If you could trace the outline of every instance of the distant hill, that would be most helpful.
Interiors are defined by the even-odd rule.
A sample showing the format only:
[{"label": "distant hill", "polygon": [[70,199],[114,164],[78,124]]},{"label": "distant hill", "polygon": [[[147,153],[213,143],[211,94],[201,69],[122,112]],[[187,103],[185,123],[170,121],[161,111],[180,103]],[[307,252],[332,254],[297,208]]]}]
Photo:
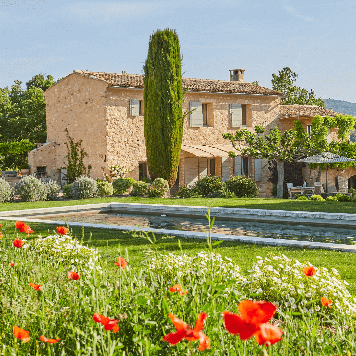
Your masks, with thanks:
[{"label": "distant hill", "polygon": [[344,114],[353,115],[351,116],[356,116],[356,103],[353,103],[345,101],[340,100],[328,99],[323,99],[325,103],[325,108],[334,110],[335,111]]}]

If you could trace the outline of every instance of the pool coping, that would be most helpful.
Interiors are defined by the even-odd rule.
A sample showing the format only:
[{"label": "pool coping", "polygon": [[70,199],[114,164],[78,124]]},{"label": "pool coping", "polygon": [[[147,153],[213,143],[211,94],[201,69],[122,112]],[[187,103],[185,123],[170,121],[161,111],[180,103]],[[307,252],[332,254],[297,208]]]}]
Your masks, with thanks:
[{"label": "pool coping", "polygon": [[[47,208],[6,211],[0,212],[0,220],[17,220],[20,216],[22,221],[60,225],[67,224],[62,220],[46,220],[30,218],[27,216],[64,212],[62,213],[96,210],[104,210],[113,212],[142,213],[166,215],[204,217],[207,212],[207,207],[199,206],[191,206],[131,203],[110,203],[92,204]],[[266,221],[304,223],[308,223],[324,225],[328,224],[333,225],[356,226],[356,214],[295,211],[235,208],[211,207],[210,211],[211,217],[222,217],[230,219],[244,219]],[[351,245],[317,242],[290,240],[233,235],[229,235],[213,233],[210,235],[215,240],[233,241],[278,246],[300,247],[305,248],[318,248],[349,252],[356,252],[356,245]],[[147,228],[140,228],[132,226],[123,226],[99,224],[68,222],[68,226],[82,226],[90,228],[97,228],[126,231],[138,231],[153,232],[157,234],[172,235],[179,237],[206,239],[208,234],[199,232],[161,229]]]}]

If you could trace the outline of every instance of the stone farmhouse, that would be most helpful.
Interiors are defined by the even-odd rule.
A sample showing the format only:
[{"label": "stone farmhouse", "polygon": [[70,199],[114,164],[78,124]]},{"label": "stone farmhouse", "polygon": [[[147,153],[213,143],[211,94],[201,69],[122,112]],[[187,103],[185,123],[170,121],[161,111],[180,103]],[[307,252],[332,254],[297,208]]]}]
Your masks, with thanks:
[{"label": "stone farmhouse", "polygon": [[[75,141],[82,140],[82,146],[89,156],[85,160],[85,164],[92,164],[91,177],[96,178],[103,178],[105,173],[109,173],[109,167],[117,163],[132,172],[126,174],[137,180],[148,176],[144,134],[143,76],[136,75],[82,71],[74,71],[45,92],[47,120],[47,142],[36,146],[29,154],[29,166],[31,174],[37,172],[63,183],[67,139],[65,128]],[[292,128],[294,120],[301,120],[305,129],[309,130],[314,115],[335,116],[336,112],[315,106],[294,105],[286,106],[280,105],[281,92],[244,82],[244,69],[235,69],[230,71],[230,81],[183,78],[183,88],[186,92],[183,111],[195,110],[185,117],[177,186],[192,184],[206,175],[220,175],[225,182],[232,175],[247,175],[256,181],[260,189],[259,193],[261,197],[270,196],[272,185],[268,181],[270,174],[267,160],[255,159],[239,156],[234,159],[228,157],[228,152],[232,150],[231,144],[222,138],[222,133],[233,132],[242,127],[253,130],[256,125],[261,125],[268,130],[277,126],[284,130]],[[308,170],[305,171],[307,183],[313,184],[313,180],[323,178]],[[355,170],[349,169],[342,174],[348,178],[356,174]],[[336,139],[336,131],[330,133],[330,139]],[[334,177],[329,170],[330,185]]]}]

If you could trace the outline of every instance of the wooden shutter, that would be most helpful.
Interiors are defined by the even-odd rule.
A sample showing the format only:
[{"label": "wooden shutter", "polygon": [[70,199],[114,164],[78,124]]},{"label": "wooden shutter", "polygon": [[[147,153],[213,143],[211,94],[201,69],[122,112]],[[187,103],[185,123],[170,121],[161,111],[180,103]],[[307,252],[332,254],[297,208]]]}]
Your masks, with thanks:
[{"label": "wooden shutter", "polygon": [[190,112],[191,110],[190,117],[190,126],[193,127],[202,127],[203,125],[203,118],[202,103],[200,102],[192,102],[194,101],[190,102]]},{"label": "wooden shutter", "polygon": [[130,115],[133,116],[139,116],[140,112],[140,103],[138,99],[130,99]]},{"label": "wooden shutter", "polygon": [[208,170],[208,159],[204,158],[200,158],[199,161],[199,180],[206,176],[207,176]]},{"label": "wooden shutter", "polygon": [[241,104],[230,104],[231,125],[231,127],[241,127],[242,125],[242,108]]},{"label": "wooden shutter", "polygon": [[261,159],[254,159],[254,171],[255,181],[261,181],[262,177],[261,166]]},{"label": "wooden shutter", "polygon": [[240,176],[242,175],[242,171],[241,156],[238,156],[234,158],[234,175],[236,176]]},{"label": "wooden shutter", "polygon": [[222,179],[224,182],[228,180],[230,176],[229,173],[229,165],[230,161],[229,157],[222,157]]},{"label": "wooden shutter", "polygon": [[198,158],[185,158],[184,177],[184,182],[186,186],[191,185],[198,181]]}]

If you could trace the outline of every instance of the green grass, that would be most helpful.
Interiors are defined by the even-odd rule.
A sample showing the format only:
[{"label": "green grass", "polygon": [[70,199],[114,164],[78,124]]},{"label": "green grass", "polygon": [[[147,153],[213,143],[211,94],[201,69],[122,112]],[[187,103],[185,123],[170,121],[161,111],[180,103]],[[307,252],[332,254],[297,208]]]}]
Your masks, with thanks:
[{"label": "green grass", "polygon": [[[104,274],[85,277],[86,273],[78,266],[81,277],[80,281],[69,281],[66,276],[67,268],[59,263],[55,267],[45,258],[35,258],[24,250],[16,250],[11,244],[16,235],[13,221],[2,221],[2,228],[6,229],[0,249],[1,267],[3,282],[0,282],[0,354],[5,356],[52,355],[88,356],[133,355],[190,355],[189,344],[185,340],[173,347],[162,341],[162,336],[175,330],[167,316],[170,312],[192,325],[203,309],[209,316],[203,331],[211,340],[213,350],[204,353],[214,355],[258,355],[261,348],[254,339],[244,342],[224,329],[221,316],[223,310],[237,311],[239,291],[225,295],[224,290],[232,282],[212,279],[213,276],[190,277],[184,284],[189,293],[183,297],[170,293],[168,287],[175,282],[180,282],[179,277],[168,285],[164,275],[150,275],[147,269],[150,258],[146,254],[152,249],[157,253],[165,254],[172,252],[193,255],[208,248],[205,240],[181,239],[159,235],[154,246],[136,233],[98,229],[83,230],[75,227],[71,233],[85,244],[99,249]],[[356,324],[352,318],[340,315],[333,319],[305,315],[301,318],[287,313],[278,315],[279,325],[284,331],[283,340],[268,348],[268,355],[328,355],[352,353],[356,350]],[[241,267],[242,271],[247,273],[258,256],[264,257],[283,253],[290,258],[296,258],[304,263],[308,261],[317,267],[337,268],[342,278],[350,282],[349,291],[356,296],[356,254],[320,250],[252,245],[235,242],[224,242],[214,248],[214,252],[230,258]],[[105,332],[102,326],[93,322],[92,317],[95,312],[119,319],[119,333]],[[55,226],[33,222],[30,227],[36,232],[27,240],[36,239],[39,234],[43,236],[54,234]],[[30,343],[24,343],[14,338],[12,331],[14,324],[30,332]],[[128,261],[129,268],[121,273],[114,263],[119,256],[125,256]],[[61,338],[61,342],[53,345],[41,343],[38,338],[42,334],[49,338]],[[43,285],[43,293],[34,291],[28,286],[31,282]],[[9,260],[18,262],[17,268],[9,267]],[[194,355],[199,354],[196,341],[193,345]],[[24,234],[18,234],[22,239]]]},{"label": "green grass", "polygon": [[79,200],[52,201],[38,202],[0,203],[0,211],[5,211],[29,209],[66,206],[91,204],[115,202],[126,203],[155,204],[196,206],[226,207],[237,208],[260,209],[277,210],[300,211],[339,213],[345,213],[356,214],[356,204],[351,202],[328,202],[306,201],[300,201],[285,199],[263,198],[233,198],[229,199],[219,198],[191,198],[187,199],[167,198],[151,198],[129,197],[120,198],[116,197],[107,197],[103,198],[99,198]]}]

